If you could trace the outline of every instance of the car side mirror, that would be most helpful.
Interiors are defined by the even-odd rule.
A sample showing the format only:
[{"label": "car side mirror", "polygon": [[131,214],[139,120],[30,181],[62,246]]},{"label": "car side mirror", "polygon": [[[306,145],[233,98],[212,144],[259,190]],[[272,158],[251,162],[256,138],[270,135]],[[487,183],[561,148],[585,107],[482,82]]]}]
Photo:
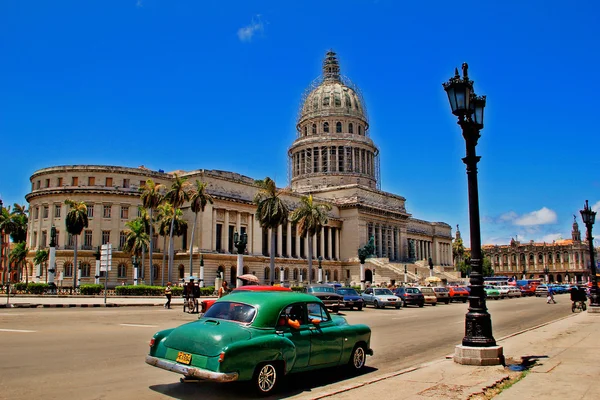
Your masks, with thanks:
[{"label": "car side mirror", "polygon": [[311,323],[318,326],[321,322],[321,320],[319,319],[313,319],[312,318]]}]

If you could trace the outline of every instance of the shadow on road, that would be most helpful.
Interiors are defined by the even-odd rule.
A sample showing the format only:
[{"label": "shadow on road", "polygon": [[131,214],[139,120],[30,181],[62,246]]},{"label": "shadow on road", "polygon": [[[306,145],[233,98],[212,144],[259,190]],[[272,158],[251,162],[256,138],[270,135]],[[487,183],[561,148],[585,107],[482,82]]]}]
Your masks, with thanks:
[{"label": "shadow on road", "polygon": [[[212,382],[195,382],[181,383],[177,380],[172,383],[153,385],[148,388],[154,391],[180,400],[203,399],[229,399],[233,398],[248,399],[258,398],[250,382],[238,382],[221,384]],[[314,389],[331,384],[338,383],[375,372],[376,368],[367,367],[360,373],[350,373],[344,368],[337,367],[289,375],[282,380],[276,394],[265,399],[280,399],[310,392]]]}]

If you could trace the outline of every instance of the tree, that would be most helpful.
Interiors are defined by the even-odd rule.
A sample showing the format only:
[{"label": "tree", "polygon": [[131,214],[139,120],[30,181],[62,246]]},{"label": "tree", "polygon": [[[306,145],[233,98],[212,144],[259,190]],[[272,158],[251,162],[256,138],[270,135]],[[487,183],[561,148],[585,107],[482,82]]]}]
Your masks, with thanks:
[{"label": "tree", "polygon": [[270,270],[271,284],[273,284],[275,264],[276,241],[277,227],[286,223],[289,215],[289,210],[287,206],[283,201],[280,196],[283,192],[277,190],[275,183],[271,178],[267,177],[263,180],[256,180],[255,183],[260,189],[256,194],[253,201],[257,207],[256,218],[260,225],[264,229],[271,229],[270,264]]},{"label": "tree", "polygon": [[87,207],[85,203],[67,199],[64,203],[70,207],[65,219],[65,226],[68,233],[73,235],[74,243],[73,279],[73,289],[76,289],[77,277],[77,236],[80,235],[84,228],[88,227]]},{"label": "tree", "polygon": [[49,253],[47,250],[43,249],[38,249],[33,259],[34,266],[35,265],[39,265],[44,266],[45,270],[46,284],[48,279],[47,274],[47,264],[49,257]]},{"label": "tree", "polygon": [[137,218],[133,220],[126,223],[125,225],[128,229],[125,231],[126,239],[125,237],[124,250],[127,252],[138,257],[141,255],[144,249],[148,244],[149,240],[149,236],[147,232],[144,220],[141,218]]},{"label": "tree", "polygon": [[141,193],[140,198],[143,206],[149,213],[150,222],[149,231],[150,240],[149,247],[150,271],[150,285],[153,285],[153,239],[154,217],[153,212],[159,205],[163,199],[163,195],[162,192],[165,187],[161,184],[156,184],[152,179],[148,179],[143,187],[140,188]]},{"label": "tree", "polygon": [[[189,182],[187,182],[187,178],[183,178],[174,173],[174,181],[164,198],[170,202],[176,212],[184,203],[190,199],[189,192]],[[171,281],[174,257],[173,236],[175,219],[174,217],[171,221],[169,236],[169,251],[168,274],[169,281]]]},{"label": "tree", "polygon": [[195,183],[195,188],[191,192],[190,200],[191,204],[191,209],[195,215],[194,219],[194,223],[192,232],[190,246],[190,260],[189,264],[190,272],[190,276],[193,275],[192,262],[193,264],[193,248],[195,236],[198,212],[204,212],[205,208],[208,203],[213,204],[214,200],[212,196],[206,192],[207,183],[196,180]]},{"label": "tree", "polygon": [[3,205],[0,209],[0,237],[2,240],[2,246],[7,246],[0,250],[0,255],[5,259],[0,261],[4,265],[3,278],[3,283],[6,281],[10,282],[10,275],[7,275],[9,271],[9,255],[10,247],[8,243],[4,243],[4,235],[11,235],[16,228],[15,223],[13,219],[10,206],[5,207]]},{"label": "tree", "polygon": [[463,242],[461,238],[458,238],[453,241],[452,246],[453,257],[455,266],[458,267],[458,264],[462,262],[464,259],[465,250]]},{"label": "tree", "polygon": [[21,269],[21,276],[22,272],[23,266],[25,266],[25,271],[26,283],[28,283],[28,270],[26,260],[27,255],[29,250],[26,246],[26,242],[20,242],[15,245],[10,254],[9,262],[17,266],[17,270]]},{"label": "tree", "polygon": [[293,211],[290,216],[290,221],[297,223],[297,231],[300,236],[304,236],[307,235],[308,241],[308,249],[309,283],[311,283],[312,277],[312,248],[313,250],[312,240],[313,236],[328,222],[327,212],[331,210],[331,205],[324,203],[314,203],[312,195],[311,195],[301,197],[300,206]]},{"label": "tree", "polygon": [[167,251],[167,239],[169,232],[170,228],[170,224],[172,213],[173,208],[171,204],[167,202],[164,202],[157,207],[157,214],[158,229],[159,235],[163,236],[163,253],[161,269],[161,281],[162,286],[165,286],[165,262]]}]

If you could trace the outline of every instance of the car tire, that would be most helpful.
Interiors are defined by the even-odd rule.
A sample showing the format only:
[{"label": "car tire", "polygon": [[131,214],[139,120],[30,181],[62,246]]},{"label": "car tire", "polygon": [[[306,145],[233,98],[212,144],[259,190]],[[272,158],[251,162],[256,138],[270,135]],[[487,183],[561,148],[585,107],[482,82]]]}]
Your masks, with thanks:
[{"label": "car tire", "polygon": [[269,362],[260,364],[256,367],[252,382],[253,382],[255,389],[259,395],[264,396],[272,394],[275,390],[278,384],[279,380],[279,370],[276,364],[272,362]]},{"label": "car tire", "polygon": [[437,301],[436,303],[432,303],[432,306],[436,306],[437,305]]},{"label": "car tire", "polygon": [[378,308],[379,310],[380,306],[377,300],[375,300],[374,302],[374,306],[377,310]]},{"label": "car tire", "polygon": [[467,302],[467,299],[463,299],[462,302],[465,303]]},{"label": "car tire", "polygon": [[402,301],[402,307],[405,308],[407,307],[407,305],[406,301]]},{"label": "car tire", "polygon": [[361,371],[364,367],[366,362],[366,353],[365,349],[363,345],[357,344],[354,348],[351,354],[348,365],[353,372],[357,372]]},{"label": "car tire", "polygon": [[451,302],[449,300],[445,300],[445,304],[447,305]]},{"label": "car tire", "polygon": [[339,307],[333,307],[332,310],[333,313],[335,314],[339,313]]},{"label": "car tire", "polygon": [[424,307],[424,303],[420,303],[417,305],[421,308]]},{"label": "car tire", "polygon": [[400,309],[402,307],[400,305],[396,305],[395,307],[396,309]]},{"label": "car tire", "polygon": [[360,306],[357,306],[357,310],[360,311],[362,311],[362,305],[358,305]]}]

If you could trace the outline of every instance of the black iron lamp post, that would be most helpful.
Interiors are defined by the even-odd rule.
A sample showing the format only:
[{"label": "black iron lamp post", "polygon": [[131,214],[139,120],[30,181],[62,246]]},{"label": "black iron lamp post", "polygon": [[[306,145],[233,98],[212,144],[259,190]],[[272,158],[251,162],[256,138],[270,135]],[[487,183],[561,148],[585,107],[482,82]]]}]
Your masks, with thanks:
[{"label": "black iron lamp post", "polygon": [[526,267],[523,267],[522,273],[523,275],[523,279],[527,279],[526,276],[527,271]]},{"label": "black iron lamp post", "polygon": [[137,285],[138,283],[138,257],[134,254],[131,259],[132,259],[132,264],[134,268],[134,285]]},{"label": "black iron lamp post", "polygon": [[549,282],[549,269],[548,267],[544,267],[543,272],[544,270],[546,284],[550,283]]},{"label": "black iron lamp post", "polygon": [[318,258],[318,282],[319,284],[323,283],[323,278],[322,261],[323,259],[320,255]]},{"label": "black iron lamp post", "polygon": [[585,203],[584,209],[580,211],[583,221],[586,226],[587,230],[587,240],[589,245],[590,259],[590,270],[592,277],[592,286],[590,290],[591,301],[590,304],[591,307],[600,307],[599,299],[598,286],[598,281],[596,273],[595,256],[593,243],[592,228],[595,222],[596,212],[591,210],[588,204],[588,199]]},{"label": "black iron lamp post", "polygon": [[466,156],[462,159],[465,164],[468,178],[468,195],[471,245],[471,255],[470,264],[472,271],[470,278],[469,310],[465,318],[465,336],[462,341],[463,346],[476,347],[486,347],[497,346],[492,334],[491,317],[487,310],[483,282],[482,260],[478,192],[477,167],[480,157],[476,155],[476,147],[483,125],[484,110],[486,103],[486,96],[476,96],[473,89],[473,83],[468,76],[468,63],[463,63],[462,67],[463,77],[461,78],[456,68],[455,75],[442,85],[447,93],[452,113],[458,117],[458,124],[461,128],[466,144]]}]

